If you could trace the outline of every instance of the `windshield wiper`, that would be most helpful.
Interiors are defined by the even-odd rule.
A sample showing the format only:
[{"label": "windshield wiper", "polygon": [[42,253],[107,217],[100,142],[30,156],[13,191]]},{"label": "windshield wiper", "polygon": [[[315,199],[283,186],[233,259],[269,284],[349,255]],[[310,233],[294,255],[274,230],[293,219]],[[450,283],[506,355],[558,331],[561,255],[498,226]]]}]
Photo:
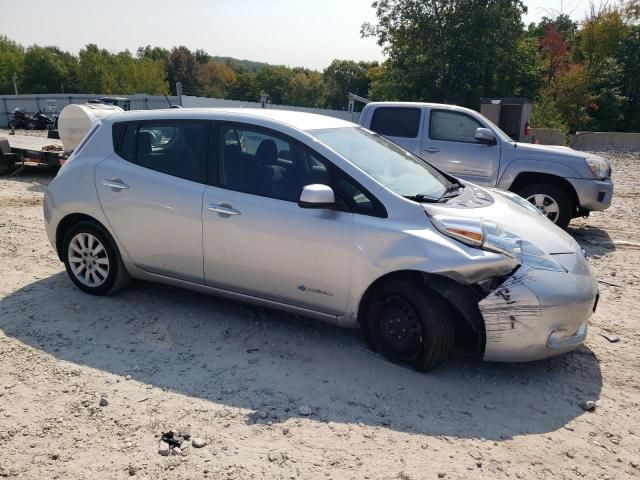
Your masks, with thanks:
[{"label": "windshield wiper", "polygon": [[409,195],[404,197],[408,199],[420,203],[437,203],[441,201],[441,198],[426,195],[422,194],[418,194],[414,195]]},{"label": "windshield wiper", "polygon": [[[448,198],[451,198],[456,196],[459,195],[458,191],[463,188],[464,188],[464,185],[458,182],[454,183],[453,183],[446,187],[443,193],[439,198],[439,201],[442,201]],[[457,195],[452,195],[454,193]]]}]

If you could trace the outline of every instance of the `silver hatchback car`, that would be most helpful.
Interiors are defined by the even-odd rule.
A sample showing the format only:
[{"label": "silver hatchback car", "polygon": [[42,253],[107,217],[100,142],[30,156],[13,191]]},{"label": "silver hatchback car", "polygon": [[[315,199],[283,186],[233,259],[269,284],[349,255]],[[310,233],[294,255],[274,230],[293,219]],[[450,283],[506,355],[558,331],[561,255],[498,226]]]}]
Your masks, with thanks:
[{"label": "silver hatchback car", "polygon": [[346,327],[360,327],[369,346],[393,361],[408,363],[422,371],[443,363],[455,345],[491,361],[528,361],[570,351],[583,343],[587,334],[587,324],[598,298],[597,283],[580,246],[517,195],[496,189],[482,188],[447,175],[387,139],[357,125],[333,118],[298,112],[270,110],[183,109],[116,113],[104,119],[90,131],[48,188],[43,206],[48,236],[74,284],[90,294],[109,294],[125,286],[131,277],[217,294],[324,320]]}]

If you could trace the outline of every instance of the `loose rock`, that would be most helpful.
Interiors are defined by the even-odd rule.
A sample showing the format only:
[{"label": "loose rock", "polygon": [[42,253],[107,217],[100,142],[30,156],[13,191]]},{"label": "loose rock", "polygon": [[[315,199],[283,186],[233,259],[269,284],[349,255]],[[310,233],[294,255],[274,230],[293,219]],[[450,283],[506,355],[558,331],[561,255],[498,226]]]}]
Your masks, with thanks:
[{"label": "loose rock", "polygon": [[586,401],[580,402],[579,406],[585,411],[592,412],[596,409],[596,402],[592,400],[590,400]]},{"label": "loose rock", "polygon": [[203,448],[207,443],[205,439],[197,437],[194,437],[192,440],[192,444],[194,448]]},{"label": "loose rock", "polygon": [[170,454],[171,450],[169,444],[163,441],[160,441],[158,451],[159,454],[163,456],[167,456]]}]

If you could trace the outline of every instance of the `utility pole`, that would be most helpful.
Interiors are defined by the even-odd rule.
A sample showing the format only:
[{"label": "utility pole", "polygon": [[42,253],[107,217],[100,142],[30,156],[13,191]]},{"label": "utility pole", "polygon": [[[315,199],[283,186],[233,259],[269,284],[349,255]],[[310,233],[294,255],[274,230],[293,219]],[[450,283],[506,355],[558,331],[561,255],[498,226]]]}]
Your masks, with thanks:
[{"label": "utility pole", "polygon": [[13,81],[14,91],[15,95],[18,95],[17,80],[17,74],[15,73],[14,72],[12,77]]}]

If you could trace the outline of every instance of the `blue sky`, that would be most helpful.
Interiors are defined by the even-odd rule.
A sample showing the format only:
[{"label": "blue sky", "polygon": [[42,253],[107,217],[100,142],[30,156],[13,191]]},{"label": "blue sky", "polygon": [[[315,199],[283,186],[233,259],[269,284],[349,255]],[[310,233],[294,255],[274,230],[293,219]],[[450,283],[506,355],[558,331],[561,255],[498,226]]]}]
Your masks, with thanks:
[{"label": "blue sky", "polygon": [[[381,60],[382,54],[374,39],[360,39],[360,28],[363,22],[375,22],[375,15],[370,0],[186,0],[181,2],[173,0],[113,0],[97,2],[89,0],[0,0],[0,32],[25,45],[36,43],[42,45],[54,44],[75,53],[87,43],[94,43],[113,52],[129,48],[133,53],[138,46],[148,44],[166,47],[185,45],[192,49],[202,48],[213,55],[229,56],[271,63],[322,69],[334,58]],[[579,20],[583,18],[588,6],[588,0],[523,0],[529,11],[524,22],[536,21],[544,15],[562,11]]]}]

